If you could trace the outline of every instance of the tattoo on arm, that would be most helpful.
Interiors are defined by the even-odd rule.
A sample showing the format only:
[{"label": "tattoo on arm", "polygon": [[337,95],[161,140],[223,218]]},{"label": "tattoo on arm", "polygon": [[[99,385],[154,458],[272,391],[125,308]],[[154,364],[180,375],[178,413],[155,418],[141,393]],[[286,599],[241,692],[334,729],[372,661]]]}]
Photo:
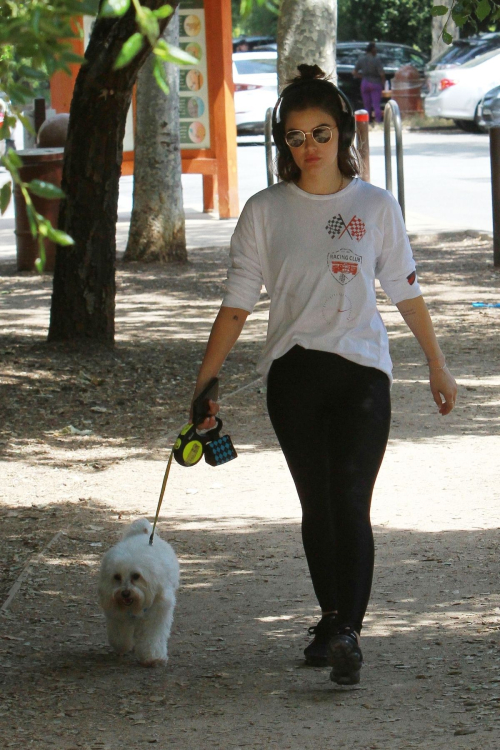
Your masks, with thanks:
[{"label": "tattoo on arm", "polygon": [[233,319],[234,321],[238,321],[239,320],[239,316],[237,315],[233,315]]}]

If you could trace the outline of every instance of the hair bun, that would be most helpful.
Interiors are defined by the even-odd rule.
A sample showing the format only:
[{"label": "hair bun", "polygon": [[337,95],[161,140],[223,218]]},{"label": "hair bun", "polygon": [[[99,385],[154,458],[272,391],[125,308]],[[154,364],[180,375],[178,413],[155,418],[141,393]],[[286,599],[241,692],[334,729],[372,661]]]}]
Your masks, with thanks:
[{"label": "hair bun", "polygon": [[316,79],[327,79],[325,72],[317,65],[300,64],[297,67],[300,74],[293,79],[293,83]]}]

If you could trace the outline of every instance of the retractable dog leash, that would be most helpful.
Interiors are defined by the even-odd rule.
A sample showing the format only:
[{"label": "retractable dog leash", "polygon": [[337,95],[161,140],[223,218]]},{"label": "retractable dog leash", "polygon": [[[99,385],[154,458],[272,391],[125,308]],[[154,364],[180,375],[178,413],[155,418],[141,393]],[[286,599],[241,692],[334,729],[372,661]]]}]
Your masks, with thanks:
[{"label": "retractable dog leash", "polygon": [[173,458],[182,466],[187,467],[196,466],[204,455],[207,463],[212,466],[219,466],[237,457],[237,453],[229,435],[220,435],[223,424],[222,420],[216,416],[216,426],[204,433],[198,433],[196,426],[204,421],[209,412],[209,401],[217,399],[218,391],[218,379],[214,377],[193,403],[193,423],[189,423],[183,426],[174,444],[169,457],[163,480],[152,530],[148,543],[152,546],[156,526],[162,504]]}]

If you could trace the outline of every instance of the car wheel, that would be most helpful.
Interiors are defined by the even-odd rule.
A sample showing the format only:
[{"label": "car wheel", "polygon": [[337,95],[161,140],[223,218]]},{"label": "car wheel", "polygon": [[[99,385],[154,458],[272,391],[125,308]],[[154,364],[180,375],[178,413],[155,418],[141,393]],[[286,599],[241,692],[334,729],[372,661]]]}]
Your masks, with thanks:
[{"label": "car wheel", "polygon": [[478,124],[474,121],[466,120],[454,120],[456,126],[465,132],[470,133],[478,133],[482,131]]}]

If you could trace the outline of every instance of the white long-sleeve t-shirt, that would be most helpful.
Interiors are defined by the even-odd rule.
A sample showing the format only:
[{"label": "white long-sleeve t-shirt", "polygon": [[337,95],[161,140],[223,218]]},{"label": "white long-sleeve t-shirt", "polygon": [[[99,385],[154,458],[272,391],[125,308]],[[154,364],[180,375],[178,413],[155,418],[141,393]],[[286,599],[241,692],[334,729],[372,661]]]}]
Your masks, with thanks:
[{"label": "white long-sleeve t-shirt", "polygon": [[384,290],[395,304],[420,295],[415,266],[400,207],[390,192],[355,178],[345,189],[332,195],[318,195],[307,193],[291,182],[281,182],[258,193],[249,199],[242,212],[231,241],[230,260],[223,306],[239,308],[252,312],[264,284],[271,300],[266,343],[256,368],[266,378],[273,360],[283,355],[295,345],[334,353],[359,364],[381,369],[393,380],[387,333],[376,304],[375,279],[378,278]]}]

